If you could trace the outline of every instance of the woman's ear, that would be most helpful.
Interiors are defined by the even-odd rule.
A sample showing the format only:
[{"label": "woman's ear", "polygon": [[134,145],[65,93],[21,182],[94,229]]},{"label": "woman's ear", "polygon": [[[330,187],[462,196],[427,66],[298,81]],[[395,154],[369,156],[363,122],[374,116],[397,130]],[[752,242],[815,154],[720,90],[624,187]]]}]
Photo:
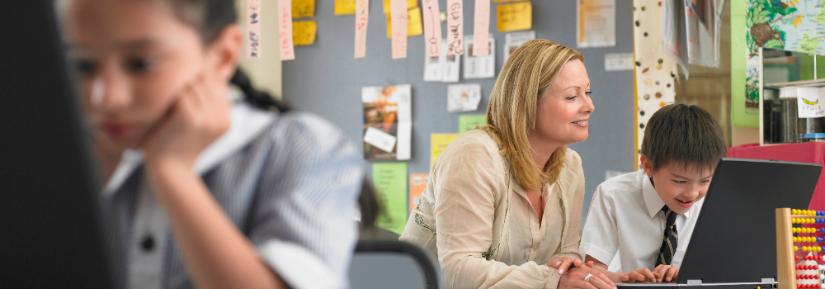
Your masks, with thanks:
[{"label": "woman's ear", "polygon": [[242,32],[238,24],[233,24],[224,28],[216,38],[212,42],[209,46],[209,65],[215,76],[228,83],[237,68],[237,64],[243,41]]}]

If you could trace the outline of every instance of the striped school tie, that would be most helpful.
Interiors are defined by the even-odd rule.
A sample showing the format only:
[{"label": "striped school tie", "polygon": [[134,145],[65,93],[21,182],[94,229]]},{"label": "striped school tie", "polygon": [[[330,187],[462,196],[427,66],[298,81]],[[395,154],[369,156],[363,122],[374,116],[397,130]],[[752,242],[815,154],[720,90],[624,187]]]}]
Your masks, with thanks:
[{"label": "striped school tie", "polygon": [[661,264],[670,265],[678,243],[677,231],[675,221],[677,215],[666,206],[662,210],[666,217],[666,221],[663,240],[656,262],[656,266]]}]

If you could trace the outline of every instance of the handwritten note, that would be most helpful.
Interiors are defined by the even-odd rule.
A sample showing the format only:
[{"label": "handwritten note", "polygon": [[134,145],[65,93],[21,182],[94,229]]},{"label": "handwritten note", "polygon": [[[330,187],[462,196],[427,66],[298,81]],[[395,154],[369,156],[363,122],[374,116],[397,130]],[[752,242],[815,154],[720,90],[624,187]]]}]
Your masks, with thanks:
[{"label": "handwritten note", "polygon": [[391,0],[392,30],[392,39],[391,43],[392,51],[392,59],[399,59],[406,58],[407,54],[407,31],[408,13],[405,0]]},{"label": "handwritten note", "polygon": [[246,41],[247,45],[247,56],[250,58],[257,58],[260,56],[261,46],[260,19],[260,0],[248,0],[247,10],[248,14],[247,33],[247,37]]},{"label": "handwritten note", "polygon": [[485,56],[490,54],[490,48],[488,44],[489,34],[490,4],[490,0],[476,0],[475,3],[474,30],[474,36],[473,40],[475,49],[471,52],[473,56]]},{"label": "handwritten note", "polygon": [[278,0],[279,22],[280,57],[282,61],[287,60],[293,60],[295,57],[294,52],[292,31],[291,2],[290,0]]},{"label": "handwritten note", "polygon": [[302,21],[297,21],[293,22],[293,41],[296,46],[308,46],[313,44],[316,38],[317,30],[317,25],[316,21],[312,20],[306,20]]},{"label": "handwritten note", "polygon": [[496,9],[497,29],[501,32],[506,32],[523,30],[527,30],[531,29],[532,21],[532,6],[530,1],[515,3],[498,5]]},{"label": "handwritten note", "polygon": [[464,45],[463,8],[462,0],[447,0],[447,38],[448,56],[461,55],[464,51]]},{"label": "handwritten note", "polygon": [[356,0],[335,0],[334,7],[334,15],[338,16],[347,15],[354,15],[355,13],[355,9],[356,5],[355,4]]},{"label": "handwritten note", "polygon": [[408,205],[407,204],[407,180],[408,172],[407,163],[399,162],[385,162],[372,164],[372,180],[378,195],[378,199],[384,211],[376,220],[377,226],[384,228],[399,234],[403,231],[406,221]]},{"label": "handwritten note", "polygon": [[425,44],[426,56],[429,58],[439,58],[441,47],[441,36],[440,13],[438,0],[422,0],[423,15]]},{"label": "handwritten note", "polygon": [[354,57],[356,59],[365,57],[367,35],[367,31],[369,10],[369,0],[356,0],[355,33],[355,38]]},{"label": "handwritten note", "polygon": [[315,12],[315,0],[292,0],[292,18],[300,18],[313,17]]}]

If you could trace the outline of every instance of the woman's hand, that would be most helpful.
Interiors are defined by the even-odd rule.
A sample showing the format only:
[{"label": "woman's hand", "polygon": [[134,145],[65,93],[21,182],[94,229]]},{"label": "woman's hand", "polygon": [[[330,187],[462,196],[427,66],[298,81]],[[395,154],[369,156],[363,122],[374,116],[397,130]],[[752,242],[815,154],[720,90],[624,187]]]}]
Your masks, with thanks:
[{"label": "woman's hand", "polygon": [[586,289],[615,289],[616,287],[615,283],[602,272],[590,266],[584,265],[570,268],[566,274],[562,274],[559,282],[558,289],[571,289],[575,288]]},{"label": "woman's hand", "polygon": [[578,258],[571,257],[567,256],[562,256],[556,257],[548,261],[547,266],[557,269],[559,274],[564,274],[569,268],[573,266],[577,267],[582,265],[582,261]]},{"label": "woman's hand", "polygon": [[207,80],[202,77],[198,77],[186,86],[166,113],[150,131],[140,145],[144,152],[147,165],[165,165],[169,164],[180,165],[185,168],[192,168],[201,152],[219,137],[227,131],[230,125],[230,102],[228,98],[212,87],[216,82]]}]

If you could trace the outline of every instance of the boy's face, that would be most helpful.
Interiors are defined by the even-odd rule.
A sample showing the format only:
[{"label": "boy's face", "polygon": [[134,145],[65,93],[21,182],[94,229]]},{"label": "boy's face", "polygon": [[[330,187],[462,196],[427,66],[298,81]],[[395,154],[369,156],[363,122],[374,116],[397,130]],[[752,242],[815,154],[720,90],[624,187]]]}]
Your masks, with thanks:
[{"label": "boy's face", "polygon": [[693,165],[687,165],[677,162],[668,162],[657,170],[653,170],[652,163],[642,154],[641,159],[642,165],[646,173],[651,179],[658,195],[671,210],[679,214],[683,214],[689,210],[694,204],[706,196],[707,190],[714,172],[714,167],[708,167]]}]

